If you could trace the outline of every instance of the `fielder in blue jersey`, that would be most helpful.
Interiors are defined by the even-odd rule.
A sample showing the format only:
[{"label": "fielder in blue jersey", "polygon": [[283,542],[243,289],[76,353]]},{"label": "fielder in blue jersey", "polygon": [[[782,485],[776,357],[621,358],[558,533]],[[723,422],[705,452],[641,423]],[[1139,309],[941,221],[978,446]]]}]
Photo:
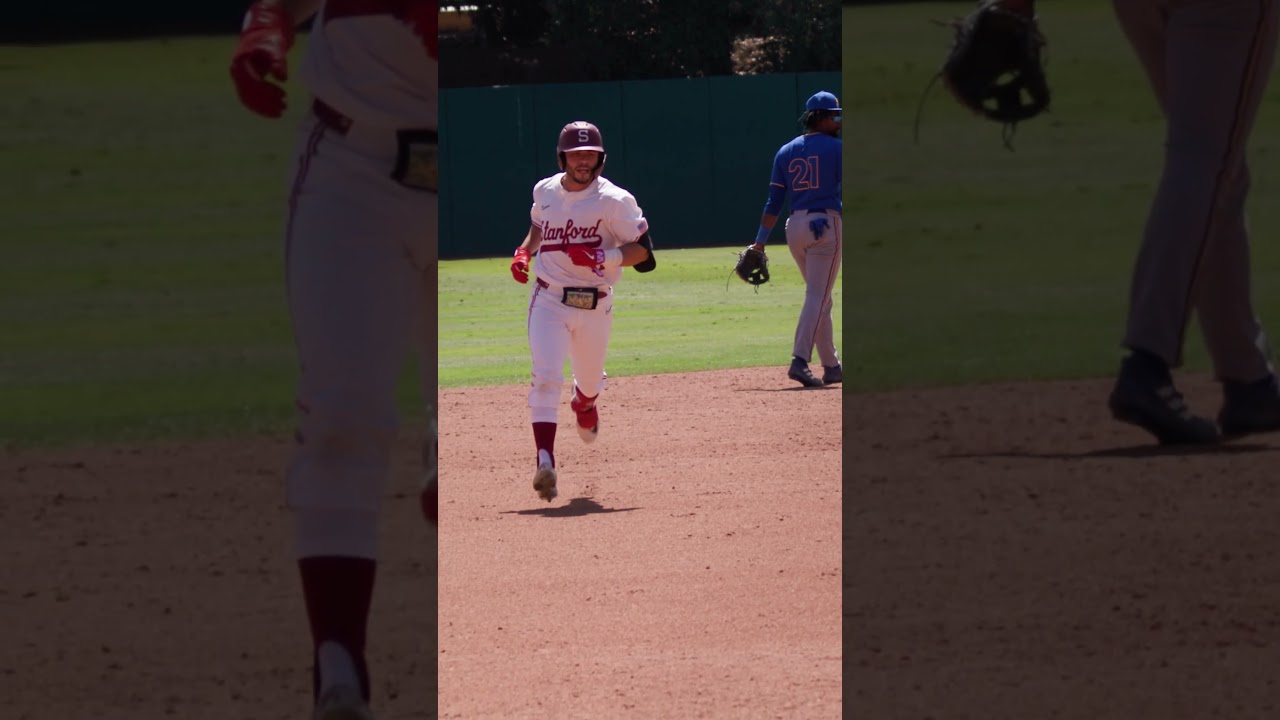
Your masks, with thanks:
[{"label": "fielder in blue jersey", "polygon": [[[779,216],[785,199],[790,200],[790,214],[785,225],[787,244],[806,284],[805,298],[796,330],[788,376],[808,388],[842,382],[842,368],[835,349],[832,316],[832,295],[841,260],[842,174],[841,108],[838,98],[830,92],[820,91],[807,99],[805,113],[799,118],[805,132],[781,147],[775,156],[767,201],[753,248],[763,250],[767,239]],[[823,376],[820,380],[808,369],[815,347],[824,368]]]}]

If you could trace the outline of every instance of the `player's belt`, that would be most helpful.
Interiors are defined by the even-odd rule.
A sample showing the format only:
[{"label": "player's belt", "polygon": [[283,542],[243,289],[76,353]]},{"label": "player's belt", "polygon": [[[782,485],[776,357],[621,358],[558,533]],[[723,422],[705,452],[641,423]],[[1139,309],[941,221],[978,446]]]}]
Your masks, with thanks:
[{"label": "player's belt", "polygon": [[[401,129],[394,132],[397,145],[394,167],[390,171],[391,177],[397,182],[413,190],[438,193],[438,132],[433,129]],[[323,125],[344,136],[348,134],[355,122],[350,117],[318,98],[313,98],[312,112]]]},{"label": "player's belt", "polygon": [[[539,287],[546,289],[550,289],[549,284],[541,278],[537,278],[536,281]],[[598,297],[601,298],[607,297],[608,295],[607,291],[603,290],[598,290]]]},{"label": "player's belt", "polygon": [[842,214],[840,210],[831,208],[814,208],[806,210],[808,214],[820,213],[825,213],[830,212],[838,215]]}]

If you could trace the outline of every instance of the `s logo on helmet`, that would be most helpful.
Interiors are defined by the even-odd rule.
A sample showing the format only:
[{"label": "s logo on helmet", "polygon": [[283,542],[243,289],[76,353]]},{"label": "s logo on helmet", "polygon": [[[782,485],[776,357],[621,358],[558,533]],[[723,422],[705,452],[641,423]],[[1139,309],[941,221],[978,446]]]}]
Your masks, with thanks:
[{"label": "s logo on helmet", "polygon": [[590,142],[589,132],[585,129],[578,129],[578,138],[579,142],[586,143]]}]

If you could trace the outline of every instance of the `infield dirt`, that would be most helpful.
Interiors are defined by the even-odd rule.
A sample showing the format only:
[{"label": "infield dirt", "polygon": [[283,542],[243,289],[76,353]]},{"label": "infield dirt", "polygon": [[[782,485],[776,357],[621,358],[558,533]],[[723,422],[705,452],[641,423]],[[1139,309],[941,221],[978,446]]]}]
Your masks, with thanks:
[{"label": "infield dirt", "polygon": [[[1141,430],[1113,422],[1105,406],[1110,380],[972,386],[938,390],[848,396],[844,416],[850,472],[846,483],[845,568],[847,704],[859,717],[964,719],[1049,718],[1104,720],[1276,717],[1280,699],[1274,668],[1280,660],[1280,494],[1276,480],[1280,435],[1263,435],[1196,452],[1158,449]],[[1219,407],[1218,386],[1201,375],[1180,379],[1192,408],[1211,417]]]},{"label": "infield dirt", "polygon": [[440,658],[441,713],[444,718],[841,718],[840,543],[842,393],[838,386],[804,390],[781,367],[611,378],[599,402],[602,434],[588,446],[577,435],[565,392],[556,447],[560,497],[549,504],[538,499],[531,486],[535,457],[526,404],[527,387],[457,389],[440,393],[442,494]]},{"label": "infield dirt", "polygon": [[[792,390],[779,368],[613,379],[601,400],[602,435],[584,447],[565,408],[558,445],[562,496],[549,505],[532,494],[532,448],[521,386],[441,391],[440,712],[446,718],[631,716],[836,718],[844,708],[866,718],[1249,718],[1274,716],[1280,697],[1272,669],[1280,658],[1280,492],[1275,481],[1280,435],[1262,435],[1201,452],[1160,451],[1140,431],[1112,422],[1105,410],[1106,381],[1002,384],[888,393]],[[306,630],[292,561],[280,473],[291,446],[287,438],[246,438],[205,443],[9,452],[0,461],[0,543],[5,549],[0,604],[7,634],[0,646],[0,687],[11,718],[304,718],[308,686]],[[435,537],[422,526],[413,492],[417,442],[410,431],[397,449],[371,633],[377,707],[385,718],[432,717]],[[1217,408],[1216,386],[1200,375],[1183,380],[1192,407],[1211,415]],[[842,526],[841,442],[849,461]]]},{"label": "infield dirt", "polygon": [[[778,368],[612,378],[600,402],[602,435],[588,447],[577,437],[566,401],[557,445],[561,497],[547,505],[532,491],[533,454],[523,385],[440,391],[441,514],[439,608],[439,712],[445,718],[755,717],[838,718],[841,710],[840,578],[841,410],[839,386],[803,391]],[[32,720],[100,720],[104,718],[305,718],[310,688],[309,645],[291,543],[282,475],[293,442],[287,437],[248,437],[218,441],[7,452],[0,463],[0,548],[0,611],[7,628],[0,650],[0,690],[9,717]],[[436,537],[421,520],[416,495],[419,432],[407,427],[397,450],[383,517],[382,554],[369,637],[375,704],[380,720],[435,717]]]}]

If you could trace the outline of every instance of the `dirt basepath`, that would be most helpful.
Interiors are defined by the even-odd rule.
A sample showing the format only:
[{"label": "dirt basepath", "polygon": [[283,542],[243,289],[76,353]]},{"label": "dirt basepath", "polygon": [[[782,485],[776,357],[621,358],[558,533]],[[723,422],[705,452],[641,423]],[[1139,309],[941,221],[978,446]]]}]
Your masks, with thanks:
[{"label": "dirt basepath", "polygon": [[612,379],[600,402],[602,429],[598,442],[586,447],[577,436],[565,394],[557,443],[561,496],[547,505],[531,489],[534,453],[523,386],[441,392],[440,707],[443,718],[841,718],[840,615],[841,392],[837,387],[802,390],[778,368]]},{"label": "dirt basepath", "polygon": [[[1280,435],[1259,436],[1207,453],[1153,453],[1144,433],[1112,422],[1104,409],[1106,382],[1034,383],[886,394],[797,391],[774,370],[614,379],[601,403],[604,427],[598,444],[583,447],[564,412],[559,448],[563,496],[549,507],[534,497],[523,387],[442,392],[443,514],[440,657],[441,711],[448,718],[636,717],[806,718],[961,719],[1270,718],[1280,706],[1280,490]],[[180,445],[11,453],[0,458],[0,618],[0,691],[7,717],[34,720],[205,718],[304,719],[308,686],[306,630],[292,562],[280,474],[290,446],[284,437]],[[433,538],[422,526],[412,494],[416,443],[410,433],[396,453],[397,473],[386,505],[383,560],[370,635],[379,720],[433,717],[435,692]],[[1218,404],[1214,385],[1195,377],[1185,383],[1193,406],[1211,414]],[[843,559],[837,547],[841,426],[847,469]],[[844,582],[846,707],[841,708],[839,602]]]},{"label": "dirt basepath", "polygon": [[[203,443],[11,453],[0,456],[0,693],[4,717],[13,720],[201,720],[205,719],[308,720],[310,691],[310,650],[291,542],[281,474],[292,443],[286,438],[247,438]],[[397,471],[385,504],[382,557],[370,631],[375,698],[384,718],[435,718],[435,538],[422,521],[415,490],[417,442],[410,430],[396,452]]]},{"label": "dirt basepath", "polygon": [[[1087,720],[1263,718],[1280,717],[1280,514],[1280,435],[1264,435],[1232,443],[1212,452],[1153,452],[1145,433],[1111,421],[1104,405],[1110,382],[1091,381],[990,386],[912,393],[849,395],[844,410],[849,471],[845,525],[847,702],[852,716],[882,720],[1055,718]],[[1192,407],[1209,416],[1218,411],[1217,387],[1201,377],[1184,382]]]},{"label": "dirt basepath", "polygon": [[[406,430],[385,504],[382,555],[369,637],[378,720],[435,718],[437,676],[445,717],[734,717],[837,718],[840,711],[839,579],[840,391],[799,391],[775,370],[613,380],[602,404],[604,434],[587,452],[566,420],[561,438],[562,498],[549,507],[534,497],[523,387],[442,393],[443,573],[439,597],[445,629],[436,670],[436,538],[422,524],[415,494],[418,432]],[[259,437],[180,444],[11,452],[0,457],[0,619],[0,690],[6,717],[19,720],[202,719],[306,720],[310,685],[307,631],[292,554],[282,478],[291,440]]]}]

